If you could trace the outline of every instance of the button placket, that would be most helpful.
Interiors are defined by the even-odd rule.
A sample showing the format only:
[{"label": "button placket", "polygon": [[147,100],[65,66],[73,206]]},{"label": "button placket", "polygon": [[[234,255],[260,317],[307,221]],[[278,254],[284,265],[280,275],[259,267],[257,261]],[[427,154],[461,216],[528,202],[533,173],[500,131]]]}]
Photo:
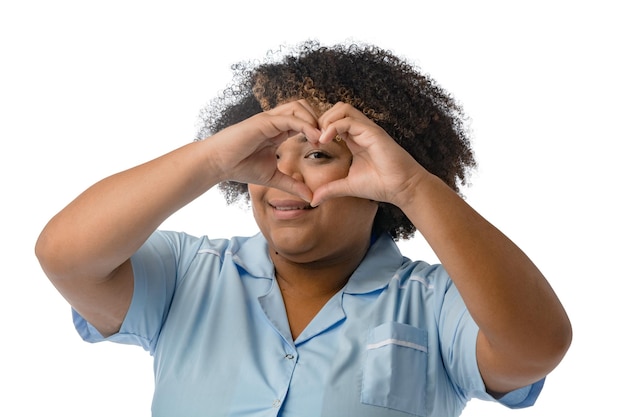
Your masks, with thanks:
[{"label": "button placket", "polygon": [[[284,369],[286,373],[287,380],[285,381],[286,383],[283,388],[277,390],[278,398],[273,399],[271,403],[271,409],[278,410],[282,408],[290,384],[291,378],[295,369],[298,357],[297,353],[293,348],[293,346],[285,344],[283,347],[282,357],[281,355],[280,357],[282,365],[280,367]],[[282,394],[282,398],[280,397]]]}]

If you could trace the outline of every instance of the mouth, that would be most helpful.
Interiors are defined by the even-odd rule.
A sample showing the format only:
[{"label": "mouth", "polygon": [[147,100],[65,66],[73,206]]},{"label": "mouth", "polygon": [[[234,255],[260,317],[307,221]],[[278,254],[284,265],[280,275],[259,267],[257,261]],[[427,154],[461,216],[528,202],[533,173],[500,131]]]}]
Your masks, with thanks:
[{"label": "mouth", "polygon": [[269,203],[270,206],[274,209],[278,211],[283,211],[306,210],[310,210],[314,208],[310,204],[306,203],[302,202],[304,203],[295,204],[291,203]]},{"label": "mouth", "polygon": [[306,215],[313,207],[305,201],[300,200],[280,199],[269,200],[268,203],[269,207],[271,208],[274,214],[274,218],[277,220],[294,220],[299,219]]}]

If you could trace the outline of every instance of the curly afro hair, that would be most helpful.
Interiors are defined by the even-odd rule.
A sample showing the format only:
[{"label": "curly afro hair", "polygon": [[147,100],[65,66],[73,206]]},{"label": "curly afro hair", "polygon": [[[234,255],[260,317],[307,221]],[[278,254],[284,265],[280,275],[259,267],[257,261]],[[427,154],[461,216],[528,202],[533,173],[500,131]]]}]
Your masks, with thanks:
[{"label": "curly afro hair", "polygon": [[[461,106],[444,90],[415,66],[388,51],[372,45],[354,43],[325,47],[314,41],[307,41],[289,50],[269,53],[266,62],[242,62],[232,66],[234,77],[230,86],[201,112],[201,127],[196,138],[200,140],[260,112],[268,110],[290,99],[306,99],[324,111],[339,101],[348,103],[361,111],[381,127],[418,162],[431,173],[437,176],[458,193],[460,185],[465,185],[469,171],[476,165],[468,134],[464,126],[465,117]],[[412,238],[416,228],[398,207],[387,203],[380,203],[374,223],[374,234],[388,232],[395,240]],[[229,205],[242,199],[249,203],[248,184],[225,182],[218,185]]]}]

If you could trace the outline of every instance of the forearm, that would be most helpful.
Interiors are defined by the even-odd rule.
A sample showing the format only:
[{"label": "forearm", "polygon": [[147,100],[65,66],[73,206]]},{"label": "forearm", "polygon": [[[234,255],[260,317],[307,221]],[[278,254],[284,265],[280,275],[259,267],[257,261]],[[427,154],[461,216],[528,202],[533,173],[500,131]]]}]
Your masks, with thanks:
[{"label": "forearm", "polygon": [[[559,362],[569,343],[570,333],[569,321],[561,304],[542,274],[529,258],[509,239],[474,210],[439,179],[429,176],[417,185],[412,198],[402,209],[430,244],[458,288],[472,316],[480,328],[479,349],[485,348],[489,357],[487,367],[490,372],[522,376],[521,381],[526,377],[531,381],[533,372],[539,377],[546,374]],[[519,384],[512,380],[511,387]]]},{"label": "forearm", "polygon": [[211,145],[206,142],[194,142],[154,160],[102,180],[85,191],[53,218],[43,230],[37,243],[36,250],[43,267],[51,277],[68,278],[74,276],[100,278],[104,279],[116,268],[131,256],[157,227],[170,215],[204,192],[220,180],[212,175],[210,163],[203,155],[210,154],[204,148]]}]

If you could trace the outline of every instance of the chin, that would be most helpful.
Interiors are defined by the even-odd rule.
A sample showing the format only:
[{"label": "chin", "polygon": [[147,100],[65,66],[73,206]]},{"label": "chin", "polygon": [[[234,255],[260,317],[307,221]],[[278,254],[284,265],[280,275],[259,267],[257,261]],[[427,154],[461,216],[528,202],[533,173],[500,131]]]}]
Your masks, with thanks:
[{"label": "chin", "polygon": [[277,244],[273,241],[269,241],[269,248],[274,254],[293,262],[302,263],[307,263],[316,261],[320,259],[320,254],[316,252],[310,242],[303,242],[290,240],[292,241],[282,241]]}]

